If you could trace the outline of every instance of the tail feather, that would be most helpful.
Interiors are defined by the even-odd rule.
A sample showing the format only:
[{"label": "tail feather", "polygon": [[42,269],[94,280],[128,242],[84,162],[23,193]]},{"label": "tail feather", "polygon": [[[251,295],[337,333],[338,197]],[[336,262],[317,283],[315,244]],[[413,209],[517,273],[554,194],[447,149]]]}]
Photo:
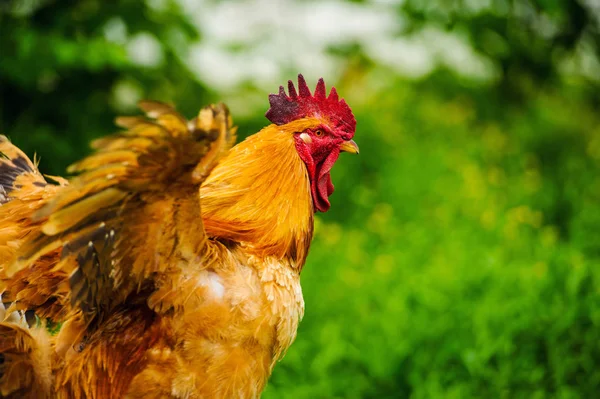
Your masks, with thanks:
[{"label": "tail feather", "polygon": [[17,183],[20,177],[32,184],[45,185],[46,181],[37,169],[36,165],[18,148],[11,143],[6,136],[0,135],[0,204],[10,201],[11,194],[15,189],[20,188],[25,181]]},{"label": "tail feather", "polygon": [[32,225],[29,221],[32,213],[32,208],[36,209],[44,205],[45,190],[46,182],[33,162],[19,149],[15,146],[4,136],[0,134],[0,271],[1,273],[14,258],[17,249],[22,238],[31,231]]},{"label": "tail feather", "polygon": [[[60,285],[60,275],[55,280],[38,278],[51,266],[48,259],[38,262],[29,270],[23,270],[16,278],[10,279],[6,278],[5,272],[18,256],[20,246],[28,234],[39,229],[41,224],[31,221],[32,213],[44,205],[54,194],[59,186],[48,184],[33,162],[4,136],[0,135],[0,398],[48,398],[52,396],[51,390],[52,382],[51,362],[53,352],[49,335],[43,325],[29,327],[25,317],[25,310],[40,307],[47,312],[60,312],[50,307],[55,298],[61,298],[49,284]],[[21,292],[33,294],[22,298]],[[11,304],[9,309],[5,309],[5,304]]]},{"label": "tail feather", "polygon": [[12,303],[12,309],[25,310],[36,310],[40,316],[49,317],[61,315],[66,311],[61,308],[64,301],[64,285],[68,276],[63,273],[52,273],[51,269],[60,257],[60,252],[56,251],[39,260],[34,264],[23,265],[22,269],[16,268],[17,260],[22,254],[23,243],[27,241],[27,237],[40,231],[43,222],[32,221],[33,214],[47,203],[66,182],[59,178],[49,178],[60,184],[48,184],[34,163],[4,136],[0,135],[0,292],[6,302]]},{"label": "tail feather", "polygon": [[[59,184],[48,184],[44,177],[38,170],[37,166],[18,148],[9,141],[6,136],[0,135],[0,254],[4,246],[17,247],[19,239],[30,232],[31,227],[35,224],[32,220],[33,213],[43,206],[53,197],[60,187],[67,184],[65,179],[49,177]],[[7,259],[0,255],[0,269]]]}]

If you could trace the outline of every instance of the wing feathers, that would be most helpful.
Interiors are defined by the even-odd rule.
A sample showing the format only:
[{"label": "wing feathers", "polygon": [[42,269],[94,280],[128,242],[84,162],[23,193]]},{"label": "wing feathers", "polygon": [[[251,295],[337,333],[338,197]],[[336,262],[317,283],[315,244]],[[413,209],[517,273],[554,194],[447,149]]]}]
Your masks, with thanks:
[{"label": "wing feathers", "polygon": [[128,166],[136,164],[139,153],[130,149],[117,149],[109,152],[102,152],[94,154],[75,164],[70,166],[67,171],[70,173],[79,173],[88,170],[98,169],[108,164],[113,167],[122,166]]},{"label": "wing feathers", "polygon": [[56,235],[69,229],[78,224],[78,223],[96,213],[117,203],[126,197],[127,193],[114,188],[109,188],[76,202],[72,205],[61,209],[51,214],[47,221],[42,227],[42,232],[49,236]]},{"label": "wing feathers", "polygon": [[143,289],[153,278],[159,278],[164,289],[165,281],[175,281],[161,276],[181,272],[180,260],[200,257],[206,241],[200,213],[199,186],[219,160],[235,142],[235,132],[227,108],[223,105],[205,107],[194,120],[188,122],[169,105],[151,101],[142,101],[140,107],[150,119],[139,117],[117,117],[117,123],[128,130],[93,141],[92,146],[97,152],[68,168],[71,173],[80,173],[47,204],[34,215],[36,220],[42,223],[41,232],[31,237],[22,249],[20,263],[6,269],[14,272],[52,251],[62,248],[62,259],[50,270],[69,275],[71,305],[80,307],[83,312],[86,322],[124,301],[129,295]]}]

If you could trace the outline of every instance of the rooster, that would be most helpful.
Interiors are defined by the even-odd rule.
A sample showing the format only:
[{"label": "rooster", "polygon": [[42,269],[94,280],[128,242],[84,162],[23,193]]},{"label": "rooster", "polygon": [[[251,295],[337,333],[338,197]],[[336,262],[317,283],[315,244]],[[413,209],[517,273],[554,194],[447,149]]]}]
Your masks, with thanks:
[{"label": "rooster", "polygon": [[139,104],[147,116],[116,118],[125,131],[93,141],[95,152],[67,170],[77,176],[68,181],[59,177],[43,176],[25,154],[0,135],[0,398],[259,398],[276,362],[282,358],[294,339],[305,308],[299,279],[313,236],[313,213],[328,211],[333,188],[329,173],[341,152],[359,153],[353,138],[357,124],[350,108],[333,87],[328,96],[321,78],[313,95],[300,74],[297,92],[293,83],[269,96],[270,107],[265,116],[273,123],[235,146],[236,130],[224,104],[204,107],[195,119],[187,121],[170,106],[145,100]]}]

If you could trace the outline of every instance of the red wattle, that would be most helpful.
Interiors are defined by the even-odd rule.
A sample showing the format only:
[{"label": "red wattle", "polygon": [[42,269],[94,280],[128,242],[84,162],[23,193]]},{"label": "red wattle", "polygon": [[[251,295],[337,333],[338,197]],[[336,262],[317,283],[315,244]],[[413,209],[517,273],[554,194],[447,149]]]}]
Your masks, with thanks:
[{"label": "red wattle", "polygon": [[315,176],[311,178],[312,194],[316,209],[321,212],[326,212],[331,207],[328,198],[334,191],[334,187],[331,180],[330,171],[339,156],[339,150],[333,150],[320,165],[317,165],[315,172]]},{"label": "red wattle", "polygon": [[330,151],[314,154],[302,139],[298,136],[296,139],[296,148],[300,157],[305,163],[309,177],[312,197],[315,211],[325,212],[329,210],[330,204],[328,197],[334,192],[334,186],[331,180],[330,171],[338,158],[340,153],[339,148],[335,148]]}]

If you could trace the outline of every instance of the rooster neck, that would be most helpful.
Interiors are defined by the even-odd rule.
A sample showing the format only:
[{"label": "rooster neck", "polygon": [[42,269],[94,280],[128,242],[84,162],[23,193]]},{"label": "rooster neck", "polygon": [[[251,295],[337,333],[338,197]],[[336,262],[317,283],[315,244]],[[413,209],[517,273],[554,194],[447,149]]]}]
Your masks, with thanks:
[{"label": "rooster neck", "polygon": [[289,258],[299,272],[304,264],[312,237],[314,212],[309,179],[305,165],[297,153],[293,136],[280,130],[277,125],[271,125],[232,148],[227,156],[216,166],[200,189],[203,222],[209,236],[236,242],[246,248],[251,254],[259,256],[272,256],[280,259]]}]

